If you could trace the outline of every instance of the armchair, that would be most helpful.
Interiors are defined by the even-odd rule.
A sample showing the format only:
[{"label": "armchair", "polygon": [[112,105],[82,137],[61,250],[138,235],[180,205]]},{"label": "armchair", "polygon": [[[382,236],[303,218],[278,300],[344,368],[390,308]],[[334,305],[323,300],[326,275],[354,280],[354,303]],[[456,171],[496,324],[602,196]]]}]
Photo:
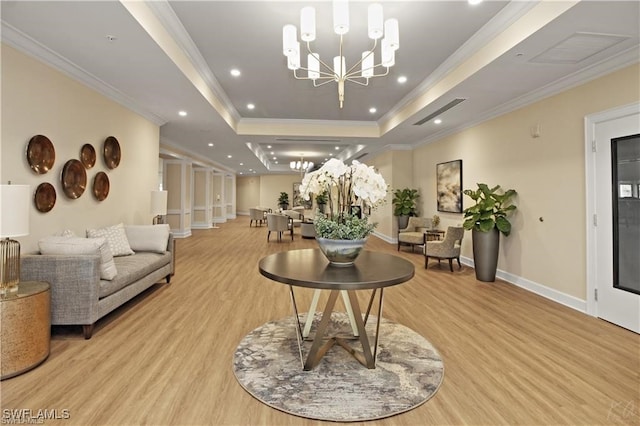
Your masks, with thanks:
[{"label": "armchair", "polygon": [[401,245],[411,245],[412,253],[415,245],[422,245],[424,242],[424,231],[432,228],[432,219],[423,217],[409,217],[408,223],[406,228],[400,229],[398,231],[398,237],[397,239],[398,243],[397,250],[399,251]]},{"label": "armchair", "polygon": [[266,211],[258,208],[251,208],[249,209],[250,217],[250,228],[255,220],[257,227],[260,223],[260,227],[266,218],[265,216],[266,212]]},{"label": "armchair", "polygon": [[456,259],[460,269],[461,268],[460,259],[460,254],[462,241],[465,231],[463,227],[453,227],[449,226],[442,241],[426,241],[426,234],[425,236],[423,252],[425,256],[425,268],[426,270],[429,258],[436,258],[440,264],[440,259],[447,259],[449,262],[449,266],[452,273],[453,271],[452,260]]},{"label": "armchair", "polygon": [[278,214],[267,213],[266,217],[268,232],[267,241],[269,241],[271,231],[278,232],[278,241],[282,241],[282,233],[288,231],[290,232],[292,241],[293,241],[293,223],[291,218],[286,215]]},{"label": "armchair", "polygon": [[293,226],[298,227],[300,227],[303,221],[304,221],[304,217],[303,213],[297,210],[285,210],[281,213],[288,216],[292,219],[293,223]]}]

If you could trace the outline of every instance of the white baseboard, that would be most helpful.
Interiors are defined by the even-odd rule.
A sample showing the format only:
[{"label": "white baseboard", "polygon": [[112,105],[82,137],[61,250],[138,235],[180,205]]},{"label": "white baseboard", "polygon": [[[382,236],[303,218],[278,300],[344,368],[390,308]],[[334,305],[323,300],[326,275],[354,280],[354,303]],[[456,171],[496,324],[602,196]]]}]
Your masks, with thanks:
[{"label": "white baseboard", "polygon": [[192,234],[190,229],[188,230],[183,231],[185,232],[181,232],[171,231],[175,239],[176,238],[186,238],[191,236]]},{"label": "white baseboard", "polygon": [[[583,313],[587,313],[587,303],[586,301],[540,284],[502,270],[498,269],[496,273],[496,277],[517,286],[553,301],[574,309]],[[461,263],[467,266],[474,267],[473,259],[465,257],[461,257]]]},{"label": "white baseboard", "polygon": [[193,224],[191,225],[191,229],[210,229],[212,228],[212,224],[209,224],[204,223],[200,224]]},{"label": "white baseboard", "polygon": [[379,238],[388,243],[393,244],[397,244],[397,239],[395,238],[391,238],[387,236],[376,231],[375,232],[374,230],[373,235]]}]

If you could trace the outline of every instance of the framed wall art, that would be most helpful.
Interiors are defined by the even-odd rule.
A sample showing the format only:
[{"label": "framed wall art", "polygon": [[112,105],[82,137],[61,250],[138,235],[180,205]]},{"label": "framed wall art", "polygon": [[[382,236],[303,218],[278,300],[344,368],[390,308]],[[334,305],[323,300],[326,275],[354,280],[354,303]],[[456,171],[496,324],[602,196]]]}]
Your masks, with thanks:
[{"label": "framed wall art", "polygon": [[302,206],[306,209],[312,209],[312,196],[309,200],[305,200],[301,195],[300,190],[301,182],[297,182],[293,184],[293,207]]},{"label": "framed wall art", "polygon": [[443,212],[462,213],[463,209],[462,202],[462,159],[436,164],[437,190],[437,210]]}]

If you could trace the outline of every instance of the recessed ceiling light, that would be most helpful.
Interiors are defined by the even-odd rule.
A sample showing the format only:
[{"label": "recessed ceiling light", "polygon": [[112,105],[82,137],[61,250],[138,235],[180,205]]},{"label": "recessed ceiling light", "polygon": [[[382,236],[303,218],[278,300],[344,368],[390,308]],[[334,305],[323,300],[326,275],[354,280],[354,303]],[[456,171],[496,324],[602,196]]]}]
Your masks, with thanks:
[{"label": "recessed ceiling light", "polygon": [[270,149],[273,147],[271,145],[267,145],[267,148]]},{"label": "recessed ceiling light", "polygon": [[436,124],[441,124],[442,122],[442,120],[438,118],[439,119],[435,119],[434,122]]},{"label": "recessed ceiling light", "polygon": [[373,107],[369,109],[369,112],[373,114],[373,113],[377,112],[377,109],[374,107]]},{"label": "recessed ceiling light", "polygon": [[482,2],[482,0],[468,0],[468,2],[470,5],[474,5],[478,4]]},{"label": "recessed ceiling light", "polygon": [[243,166],[245,164],[241,162],[241,163],[238,164],[241,166]]},{"label": "recessed ceiling light", "polygon": [[339,150],[340,148],[341,147],[337,146],[336,145],[335,150]]},{"label": "recessed ceiling light", "polygon": [[405,76],[400,76],[400,78],[399,76],[397,80],[398,82],[399,83],[405,83],[407,81],[407,77]]},{"label": "recessed ceiling light", "polygon": [[274,155],[274,151],[271,151],[270,154],[273,155]]},{"label": "recessed ceiling light", "polygon": [[324,158],[325,163],[327,160],[328,162],[328,158]]},{"label": "recessed ceiling light", "polygon": [[252,167],[251,169],[250,167],[249,171],[253,171]]},{"label": "recessed ceiling light", "polygon": [[185,111],[179,111],[178,114],[183,117],[187,115],[187,112]]},{"label": "recessed ceiling light", "polygon": [[215,145],[212,143],[208,143],[209,148],[210,147],[213,147]]},{"label": "recessed ceiling light", "polygon": [[232,155],[227,155],[227,158],[232,158]]},{"label": "recessed ceiling light", "polygon": [[255,107],[255,105],[251,103],[249,103],[248,105],[247,103],[247,108],[251,110],[253,110]]},{"label": "recessed ceiling light", "polygon": [[329,153],[329,156],[333,156],[333,153]]},{"label": "recessed ceiling light", "polygon": [[277,158],[278,157],[273,157],[273,160],[276,160]]},{"label": "recessed ceiling light", "polygon": [[238,173],[241,175],[243,175],[243,172]]},{"label": "recessed ceiling light", "polygon": [[278,161],[275,161],[275,164],[278,164]]},{"label": "recessed ceiling light", "polygon": [[233,68],[235,69],[231,69],[230,74],[235,77],[237,77],[241,75],[241,74],[240,70]]}]

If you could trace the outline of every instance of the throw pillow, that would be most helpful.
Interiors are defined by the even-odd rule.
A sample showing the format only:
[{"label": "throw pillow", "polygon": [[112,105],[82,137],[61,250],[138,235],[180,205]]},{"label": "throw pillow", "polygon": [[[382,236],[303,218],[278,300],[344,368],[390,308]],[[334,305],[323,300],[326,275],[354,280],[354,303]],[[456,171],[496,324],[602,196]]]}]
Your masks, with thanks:
[{"label": "throw pillow", "polygon": [[113,257],[131,255],[135,253],[130,246],[124,229],[124,225],[121,223],[117,225],[96,229],[87,229],[87,237],[91,238],[104,237],[108,243]]},{"label": "throw pillow", "polygon": [[87,238],[75,237],[51,236],[40,239],[38,243],[41,254],[46,255],[99,255],[101,259],[100,266],[100,278],[106,280],[112,280],[117,274],[117,269],[107,242],[105,238]]},{"label": "throw pillow", "polygon": [[141,251],[163,253],[167,251],[170,228],[168,224],[160,224],[158,225],[129,225],[125,226],[125,232],[131,248],[136,252]]}]

